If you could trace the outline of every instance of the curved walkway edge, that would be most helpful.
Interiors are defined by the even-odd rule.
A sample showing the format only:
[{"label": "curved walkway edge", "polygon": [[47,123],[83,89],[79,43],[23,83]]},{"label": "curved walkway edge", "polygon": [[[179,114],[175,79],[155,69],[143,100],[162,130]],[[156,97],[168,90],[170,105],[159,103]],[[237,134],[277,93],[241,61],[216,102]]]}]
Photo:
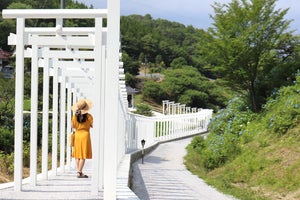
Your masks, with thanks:
[{"label": "curved walkway edge", "polygon": [[236,198],[220,193],[214,188],[208,185],[201,179],[186,169],[182,159],[186,153],[185,147],[192,141],[192,137],[164,143],[155,146],[155,149],[144,157],[144,165],[140,159],[136,161],[132,164],[132,169],[133,176],[131,184],[131,188],[141,200],[162,200],[166,199],[187,200],[233,200]]},{"label": "curved walkway edge", "polygon": [[[158,143],[153,144],[145,149],[144,165],[141,161],[142,150],[140,150],[126,154],[123,158],[121,163],[118,167],[117,184],[117,200],[184,200],[234,200],[234,198],[221,193],[212,187],[207,185],[203,180],[192,174],[186,169],[183,163],[183,158],[186,153],[185,148],[191,141],[192,137],[177,140]],[[76,171],[74,167],[64,172],[59,172],[57,176],[50,176],[48,180],[39,180],[37,186],[30,186],[28,178],[23,181],[24,187],[24,192],[15,192],[13,188],[13,183],[0,184],[0,199],[13,200],[22,200],[26,199],[31,200],[37,199],[41,200],[56,199],[87,199],[85,200],[103,199],[103,191],[99,191],[97,195],[91,193],[92,161],[85,163],[87,164],[85,172],[89,175],[89,179],[80,179],[76,178]]]}]

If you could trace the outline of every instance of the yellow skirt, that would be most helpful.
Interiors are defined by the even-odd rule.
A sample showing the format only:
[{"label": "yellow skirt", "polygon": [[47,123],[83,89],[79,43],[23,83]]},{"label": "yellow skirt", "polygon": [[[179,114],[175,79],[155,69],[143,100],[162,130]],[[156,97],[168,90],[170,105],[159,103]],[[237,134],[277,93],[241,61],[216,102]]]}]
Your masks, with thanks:
[{"label": "yellow skirt", "polygon": [[72,157],[79,159],[91,159],[92,157],[92,149],[90,135],[89,131],[83,130],[79,130],[75,132],[75,138],[73,150],[72,155]]}]

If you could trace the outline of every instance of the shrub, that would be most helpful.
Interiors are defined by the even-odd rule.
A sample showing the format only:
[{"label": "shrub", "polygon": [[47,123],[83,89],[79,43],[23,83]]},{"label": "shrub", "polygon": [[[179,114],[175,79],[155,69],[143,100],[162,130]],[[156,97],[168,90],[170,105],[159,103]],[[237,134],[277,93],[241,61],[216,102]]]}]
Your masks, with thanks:
[{"label": "shrub", "polygon": [[300,91],[300,75],[296,79],[293,86],[284,87],[279,90],[277,94],[274,98],[270,98],[264,107],[264,111],[265,115],[263,117],[263,121],[266,129],[270,130],[271,133],[282,134],[286,133],[288,129],[292,128],[300,119],[300,97],[299,99]]},{"label": "shrub", "polygon": [[146,81],[143,87],[142,92],[143,98],[150,98],[156,101],[157,102],[161,103],[162,100],[167,99],[165,92],[164,93],[163,89],[159,83],[149,80],[150,81]]},{"label": "shrub", "polygon": [[5,151],[3,152],[7,154],[12,152],[13,150],[14,139],[14,135],[12,130],[4,127],[0,127],[0,151]]},{"label": "shrub", "polygon": [[209,170],[211,170],[221,166],[226,163],[226,162],[235,158],[241,151],[239,145],[239,139],[237,135],[228,133],[227,134],[219,135],[209,135],[206,141],[206,147],[204,151],[202,151],[203,161],[204,167]]},{"label": "shrub", "polygon": [[254,120],[256,116],[246,105],[246,103],[240,97],[236,97],[230,101],[226,109],[220,110],[212,120],[209,126],[210,133],[207,138],[203,143],[198,139],[192,143],[195,146],[202,148],[195,148],[201,155],[204,167],[209,170],[212,170],[223,165],[227,162],[235,158],[241,151],[240,142],[241,137],[246,131],[247,124]]},{"label": "shrub", "polygon": [[195,139],[194,137],[190,144],[187,148],[194,150],[199,153],[201,153],[201,152],[205,147],[205,142],[204,137],[200,136],[196,136]]},{"label": "shrub", "polygon": [[14,155],[13,151],[11,154],[5,154],[4,152],[0,151],[0,171],[5,174],[9,176],[13,175],[14,169]]},{"label": "shrub", "polygon": [[138,104],[136,107],[136,111],[134,113],[147,116],[152,116],[152,114],[151,107],[149,105],[145,104]]}]

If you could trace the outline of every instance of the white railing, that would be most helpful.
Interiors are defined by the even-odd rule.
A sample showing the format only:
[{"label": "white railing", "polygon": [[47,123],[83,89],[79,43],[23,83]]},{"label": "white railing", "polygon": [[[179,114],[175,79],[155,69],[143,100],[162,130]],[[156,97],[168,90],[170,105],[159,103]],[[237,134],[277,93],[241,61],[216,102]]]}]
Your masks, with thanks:
[{"label": "white railing", "polygon": [[208,124],[212,116],[212,110],[208,109],[202,109],[198,112],[178,115],[165,115],[150,117],[129,113],[129,125],[128,129],[130,130],[129,135],[127,135],[127,141],[126,146],[127,152],[133,150],[142,148],[141,144],[141,140],[145,139],[146,143],[146,147],[160,141],[164,141],[171,140],[192,135],[199,133],[202,133],[207,131]]}]

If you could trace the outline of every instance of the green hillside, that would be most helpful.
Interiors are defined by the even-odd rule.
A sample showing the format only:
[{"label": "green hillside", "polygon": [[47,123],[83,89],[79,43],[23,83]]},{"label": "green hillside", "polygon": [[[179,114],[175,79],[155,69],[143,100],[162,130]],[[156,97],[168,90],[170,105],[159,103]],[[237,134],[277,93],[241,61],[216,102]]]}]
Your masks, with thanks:
[{"label": "green hillside", "polygon": [[[293,86],[282,87],[273,97],[269,99],[261,114],[253,114],[245,109],[241,109],[241,104],[231,103],[228,108],[218,113],[210,125],[212,132],[205,140],[197,136],[188,147],[189,154],[186,157],[186,166],[194,173],[205,179],[208,183],[223,191],[243,200],[260,199],[278,199],[293,200],[300,199],[300,144],[300,77],[298,76]],[[222,123],[219,121],[222,117]]]}]

